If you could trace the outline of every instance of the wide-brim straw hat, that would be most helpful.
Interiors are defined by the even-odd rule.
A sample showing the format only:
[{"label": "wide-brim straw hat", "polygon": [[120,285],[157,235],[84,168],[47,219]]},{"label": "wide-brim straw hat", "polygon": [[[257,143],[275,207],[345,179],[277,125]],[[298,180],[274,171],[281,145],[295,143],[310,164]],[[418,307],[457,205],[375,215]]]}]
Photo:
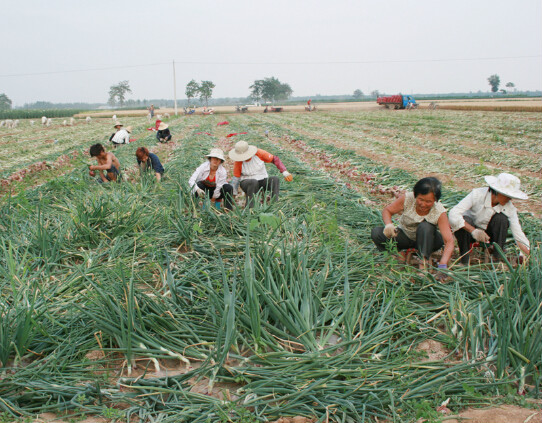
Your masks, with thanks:
[{"label": "wide-brim straw hat", "polygon": [[519,199],[523,200],[528,199],[528,195],[520,190],[520,180],[515,176],[511,174],[507,173],[502,173],[497,176],[486,176],[485,180],[489,187],[497,192],[514,199]]},{"label": "wide-brim straw hat", "polygon": [[158,130],[164,130],[168,128],[168,125],[166,123],[162,122],[159,125]]},{"label": "wide-brim straw hat", "polygon": [[240,141],[235,144],[234,150],[229,151],[229,158],[235,161],[243,161],[247,160],[251,158],[255,155],[257,151],[257,147],[249,144],[245,141]]},{"label": "wide-brim straw hat", "polygon": [[129,133],[133,132],[132,131],[132,126],[128,126],[124,129]]},{"label": "wide-brim straw hat", "polygon": [[211,158],[214,157],[219,159],[223,161],[224,162],[225,160],[223,150],[219,148],[213,148],[209,151],[211,152],[205,157]]},{"label": "wide-brim straw hat", "polygon": [[120,121],[116,121],[114,125],[114,127],[120,126],[124,126],[123,125]]}]

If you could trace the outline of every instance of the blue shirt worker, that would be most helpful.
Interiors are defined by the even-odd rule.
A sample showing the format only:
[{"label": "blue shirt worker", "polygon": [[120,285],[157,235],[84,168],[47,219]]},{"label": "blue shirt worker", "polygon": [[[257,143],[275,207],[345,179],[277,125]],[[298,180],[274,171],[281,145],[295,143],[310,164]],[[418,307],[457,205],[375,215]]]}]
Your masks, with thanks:
[{"label": "blue shirt worker", "polygon": [[151,152],[145,147],[139,147],[136,151],[136,156],[138,164],[140,171],[140,175],[147,171],[153,170],[157,181],[160,182],[164,172],[164,168],[161,163],[157,155]]}]

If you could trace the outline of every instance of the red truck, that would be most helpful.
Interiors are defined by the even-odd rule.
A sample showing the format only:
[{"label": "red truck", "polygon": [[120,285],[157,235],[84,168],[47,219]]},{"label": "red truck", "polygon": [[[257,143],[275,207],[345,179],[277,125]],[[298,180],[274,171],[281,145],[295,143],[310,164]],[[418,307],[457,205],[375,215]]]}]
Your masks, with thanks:
[{"label": "red truck", "polygon": [[399,95],[380,97],[377,98],[377,102],[379,105],[383,105],[387,108],[395,109],[416,108],[418,107],[418,105],[413,97],[407,95],[403,95],[399,94]]}]

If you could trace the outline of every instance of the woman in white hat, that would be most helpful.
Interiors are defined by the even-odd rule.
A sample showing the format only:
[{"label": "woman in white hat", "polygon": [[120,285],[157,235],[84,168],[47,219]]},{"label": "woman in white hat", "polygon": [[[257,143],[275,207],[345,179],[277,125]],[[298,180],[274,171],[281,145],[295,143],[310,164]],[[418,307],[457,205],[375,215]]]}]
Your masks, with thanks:
[{"label": "woman in white hat", "polygon": [[[530,245],[529,241],[523,232],[519,221],[516,208],[510,199],[518,199],[523,200],[529,197],[520,190],[520,181],[516,176],[506,173],[502,173],[497,176],[486,176],[485,180],[489,187],[476,188],[449,211],[449,220],[460,250],[462,264],[469,264],[469,256],[470,246],[474,241],[486,243],[496,243],[504,250],[509,227],[522,254],[529,255],[530,251]],[[494,249],[493,254],[496,259],[500,258],[498,252]]]},{"label": "woman in white hat", "polygon": [[293,178],[279,158],[244,141],[240,141],[235,144],[234,149],[229,152],[229,156],[234,162],[233,177],[232,182],[234,195],[237,195],[239,184],[246,194],[248,207],[253,207],[254,203],[253,196],[261,190],[270,191],[274,200],[278,199],[279,191],[279,180],[277,176],[269,177],[264,163],[273,163],[282,174],[286,181],[291,182]]},{"label": "woman in white hat", "polygon": [[123,125],[121,122],[117,121],[114,126],[117,131],[109,138],[112,143],[114,148],[122,144],[128,144],[130,141],[130,137],[131,127],[127,127],[126,129],[123,129]]},{"label": "woman in white hat", "polygon": [[227,172],[223,164],[225,159],[223,152],[220,148],[212,148],[209,154],[205,156],[209,159],[198,167],[189,179],[189,185],[193,194],[197,197],[203,198],[207,195],[213,203],[224,198],[224,207],[231,211],[233,204],[233,186],[227,183]]},{"label": "woman in white hat", "polygon": [[167,124],[163,122],[160,122],[156,136],[159,142],[167,143],[168,142],[172,139],[172,136],[169,129]]}]

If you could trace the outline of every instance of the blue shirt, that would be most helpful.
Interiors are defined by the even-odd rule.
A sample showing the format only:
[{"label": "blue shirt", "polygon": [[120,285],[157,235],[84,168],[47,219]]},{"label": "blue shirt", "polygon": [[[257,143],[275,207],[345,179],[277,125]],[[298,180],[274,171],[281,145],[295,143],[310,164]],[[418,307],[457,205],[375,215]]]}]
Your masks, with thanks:
[{"label": "blue shirt", "polygon": [[[157,173],[163,174],[164,173],[164,169],[157,155],[149,152],[149,157],[147,161],[147,166],[150,167]],[[142,163],[138,158],[138,165]]]}]

